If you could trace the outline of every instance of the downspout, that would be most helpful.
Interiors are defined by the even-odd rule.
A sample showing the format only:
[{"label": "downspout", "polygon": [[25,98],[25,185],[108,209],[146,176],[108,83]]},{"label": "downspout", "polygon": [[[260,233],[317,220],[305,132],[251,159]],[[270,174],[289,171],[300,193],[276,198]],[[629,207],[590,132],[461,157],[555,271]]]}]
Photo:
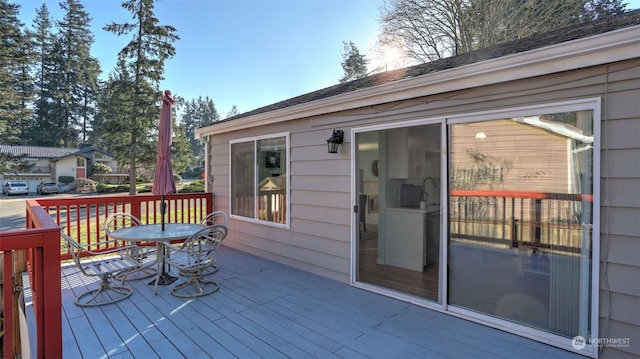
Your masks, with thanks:
[{"label": "downspout", "polygon": [[209,174],[208,153],[209,149],[208,147],[209,141],[208,143],[209,136],[207,135],[203,136],[200,132],[197,135],[197,140],[198,140],[204,144],[205,152],[204,160],[205,162],[204,171],[205,178],[204,176],[205,182],[205,192],[209,192],[210,188],[210,179]]}]

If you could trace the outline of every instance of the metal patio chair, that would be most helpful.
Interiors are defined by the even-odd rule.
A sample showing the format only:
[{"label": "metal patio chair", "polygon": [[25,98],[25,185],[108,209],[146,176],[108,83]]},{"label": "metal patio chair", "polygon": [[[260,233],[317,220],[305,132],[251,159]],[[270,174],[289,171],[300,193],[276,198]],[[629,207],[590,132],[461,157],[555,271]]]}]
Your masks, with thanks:
[{"label": "metal patio chair", "polygon": [[[214,211],[208,214],[200,223],[204,225],[209,225],[209,226],[217,224],[221,224],[228,227],[229,217],[227,212],[220,210]],[[214,264],[205,271],[204,270],[203,275],[207,275],[216,273],[219,269],[215,261]]]},{"label": "metal patio chair", "polygon": [[226,225],[216,224],[204,229],[191,236],[179,246],[169,244],[165,244],[169,249],[170,254],[165,261],[170,265],[176,267],[182,276],[188,276],[188,279],[172,288],[171,292],[173,296],[188,298],[201,296],[211,294],[219,289],[218,283],[212,280],[205,278],[206,271],[215,265],[215,258],[217,251],[227,234],[227,229]]},{"label": "metal patio chair", "polygon": [[90,290],[77,297],[75,301],[76,305],[84,307],[90,307],[110,304],[128,298],[133,292],[130,287],[122,285],[113,285],[110,280],[118,274],[138,267],[139,263],[132,258],[121,254],[130,248],[126,246],[118,246],[118,241],[112,240],[104,240],[91,244],[96,248],[111,248],[109,249],[93,250],[75,240],[68,235],[61,231],[61,237],[65,240],[68,251],[71,255],[75,263],[83,274],[88,277],[98,277],[100,280],[98,288]]},{"label": "metal patio chair", "polygon": [[206,225],[222,224],[223,225],[228,226],[229,216],[227,212],[220,210],[216,211],[214,211],[206,215],[201,222],[201,224]]},{"label": "metal patio chair", "polygon": [[[121,280],[123,284],[127,280],[135,280],[148,278],[157,274],[157,270],[155,266],[157,262],[156,247],[156,242],[150,241],[141,241],[137,242],[131,242],[127,243],[129,249],[125,254],[138,262],[138,267],[126,272],[121,273],[115,278]],[[110,215],[105,222],[105,234],[111,239],[111,233],[115,230],[128,227],[141,225],[140,219],[128,213],[121,212]]]}]

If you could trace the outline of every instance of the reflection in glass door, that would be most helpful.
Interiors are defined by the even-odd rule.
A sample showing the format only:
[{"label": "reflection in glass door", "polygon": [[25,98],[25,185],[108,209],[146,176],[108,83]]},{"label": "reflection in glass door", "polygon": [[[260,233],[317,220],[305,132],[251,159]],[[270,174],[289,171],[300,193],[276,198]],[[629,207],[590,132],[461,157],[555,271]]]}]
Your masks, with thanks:
[{"label": "reflection in glass door", "polygon": [[440,185],[441,154],[440,150],[441,124],[433,124],[356,133],[355,140],[357,147],[356,153],[358,201],[357,281],[434,301],[439,301],[439,263],[441,203],[440,198]]},{"label": "reflection in glass door", "polygon": [[589,110],[454,124],[450,126],[449,221],[449,304],[476,312],[569,338],[580,335],[588,339],[591,326],[590,317],[593,204],[593,170],[594,134],[593,111]]}]

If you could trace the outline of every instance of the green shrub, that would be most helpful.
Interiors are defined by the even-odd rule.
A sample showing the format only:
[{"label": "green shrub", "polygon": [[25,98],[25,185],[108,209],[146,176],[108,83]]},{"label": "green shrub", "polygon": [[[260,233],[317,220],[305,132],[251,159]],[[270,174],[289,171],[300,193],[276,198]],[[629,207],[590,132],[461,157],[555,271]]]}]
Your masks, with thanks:
[{"label": "green shrub", "polygon": [[180,190],[177,192],[182,193],[195,193],[204,192],[205,190],[205,184],[204,180],[194,180],[194,181],[186,185]]},{"label": "green shrub", "polygon": [[198,179],[202,178],[202,174],[204,173],[204,168],[202,167],[198,167],[191,170],[186,171],[180,175],[184,178]]},{"label": "green shrub", "polygon": [[129,190],[129,185],[120,185],[102,184],[98,184],[96,187],[96,191],[99,193],[109,193],[128,192]]},{"label": "green shrub", "polygon": [[72,176],[59,176],[58,178],[58,182],[60,183],[67,184],[74,182],[75,178]]}]

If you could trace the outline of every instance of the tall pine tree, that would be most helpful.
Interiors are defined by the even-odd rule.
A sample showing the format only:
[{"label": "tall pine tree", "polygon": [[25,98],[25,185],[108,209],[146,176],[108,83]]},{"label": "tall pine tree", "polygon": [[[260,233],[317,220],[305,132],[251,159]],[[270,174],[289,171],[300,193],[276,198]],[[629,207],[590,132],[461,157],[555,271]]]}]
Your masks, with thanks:
[{"label": "tall pine tree", "polygon": [[182,124],[185,126],[186,135],[191,147],[192,152],[198,156],[204,156],[204,144],[195,138],[195,130],[200,127],[208,125],[215,122],[220,121],[221,117],[218,112],[212,99],[208,97],[202,98],[200,95],[197,100],[193,99],[185,103],[181,119]]},{"label": "tall pine tree", "polygon": [[141,154],[155,153],[154,133],[159,117],[160,110],[159,105],[161,97],[158,83],[163,79],[165,61],[175,55],[175,49],[172,44],[179,39],[176,33],[176,29],[171,26],[158,25],[158,20],[153,13],[154,5],[154,0],[127,0],[121,5],[132,14],[135,22],[107,25],[104,29],[119,35],[131,35],[132,39],[119,53],[118,58],[127,68],[130,75],[133,88],[131,108],[127,111],[127,115],[124,119],[126,127],[122,131],[129,140],[126,149],[122,148],[116,149],[118,157],[123,158],[122,154],[126,152],[129,160],[130,194],[136,194],[136,174],[138,158],[147,163],[144,158],[140,158]]},{"label": "tall pine tree", "polygon": [[42,4],[42,6],[36,10],[36,17],[33,22],[33,28],[29,33],[33,41],[34,63],[34,88],[35,92],[34,105],[35,113],[29,125],[29,129],[25,134],[25,138],[30,145],[55,145],[55,138],[52,134],[53,123],[50,123],[51,117],[49,116],[53,99],[52,90],[50,85],[51,77],[55,70],[55,64],[53,60],[54,48],[54,37],[52,27],[53,27],[50,13],[46,4]]},{"label": "tall pine tree", "polygon": [[86,130],[94,111],[100,70],[98,61],[89,53],[95,38],[90,30],[90,23],[91,19],[79,0],[68,0],[60,4],[65,13],[63,20],[58,22],[58,37],[60,52],[58,72],[59,80],[58,94],[61,111],[57,114],[62,116],[60,123],[63,127],[63,146],[68,147],[77,145],[80,133],[83,133],[82,139],[86,139]]},{"label": "tall pine tree", "polygon": [[7,144],[21,144],[21,131],[26,127],[31,114],[29,106],[32,95],[32,81],[29,68],[31,60],[29,39],[23,31],[23,25],[18,19],[19,5],[10,4],[7,0],[0,0],[0,48],[0,104],[0,143]]}]

